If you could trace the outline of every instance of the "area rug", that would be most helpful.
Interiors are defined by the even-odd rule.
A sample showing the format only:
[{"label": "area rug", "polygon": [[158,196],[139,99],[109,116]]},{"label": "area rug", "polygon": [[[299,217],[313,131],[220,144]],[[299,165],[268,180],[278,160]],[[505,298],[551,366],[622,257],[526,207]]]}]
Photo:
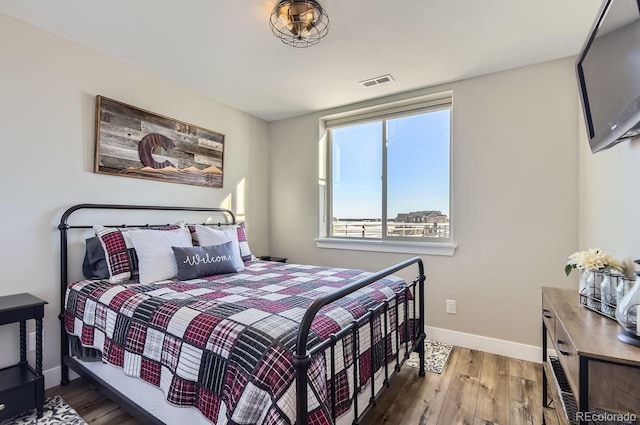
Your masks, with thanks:
[{"label": "area rug", "polygon": [[78,415],[76,411],[67,404],[59,395],[48,398],[45,402],[42,417],[37,418],[37,412],[35,409],[19,415],[13,418],[0,423],[0,425],[87,425],[87,423]]},{"label": "area rug", "polygon": [[[429,372],[440,374],[444,368],[451,352],[453,345],[431,340],[425,340],[425,370]],[[405,363],[407,365],[415,368],[419,368],[419,354],[416,352],[412,352],[409,358]]]}]

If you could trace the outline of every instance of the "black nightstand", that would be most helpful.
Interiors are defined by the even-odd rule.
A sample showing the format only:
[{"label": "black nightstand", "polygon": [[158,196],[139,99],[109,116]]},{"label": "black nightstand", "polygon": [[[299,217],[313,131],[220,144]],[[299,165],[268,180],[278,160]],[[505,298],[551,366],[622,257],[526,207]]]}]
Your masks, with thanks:
[{"label": "black nightstand", "polygon": [[[37,408],[38,417],[42,416],[44,401],[44,377],[42,373],[42,320],[44,316],[44,306],[47,302],[27,293],[0,297],[0,325],[19,322],[20,332],[20,363],[0,370],[0,420],[6,419],[33,408]],[[27,363],[26,322],[30,319],[36,319],[36,361],[35,370]]]},{"label": "black nightstand", "polygon": [[287,258],[280,257],[266,256],[260,256],[259,259],[265,261],[277,262],[286,263],[287,259]]}]

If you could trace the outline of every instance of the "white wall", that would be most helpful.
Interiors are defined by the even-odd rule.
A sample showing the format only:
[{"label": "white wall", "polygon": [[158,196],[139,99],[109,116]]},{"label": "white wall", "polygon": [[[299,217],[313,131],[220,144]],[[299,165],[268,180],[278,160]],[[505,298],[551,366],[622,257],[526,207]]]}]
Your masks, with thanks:
[{"label": "white wall", "polygon": [[[466,80],[387,99],[392,100],[446,90],[453,90],[453,126],[452,215],[458,247],[454,257],[424,256],[427,276],[427,325],[434,327],[540,347],[540,286],[577,287],[576,277],[565,278],[563,270],[567,258],[577,247],[578,187],[577,92],[573,70],[573,59],[564,59]],[[374,271],[410,256],[406,255],[322,249],[316,248],[318,209],[318,163],[319,117],[349,109],[343,108],[270,123],[271,167],[270,254],[287,257],[294,262],[353,267]],[[458,315],[445,315],[445,299],[457,299]],[[373,102],[353,106],[367,106]]]},{"label": "white wall", "polygon": [[[0,265],[3,273],[0,295],[26,291],[50,301],[46,309],[44,369],[59,365],[58,234],[55,228],[62,212],[73,203],[90,202],[218,206],[222,204],[245,210],[251,244],[255,253],[287,256],[293,261],[377,270],[407,257],[399,254],[352,252],[316,248],[318,205],[318,117],[347,108],[326,111],[269,124],[118,61],[0,14],[0,109],[2,165],[0,187],[2,219]],[[565,278],[562,270],[568,254],[578,249],[578,149],[577,98],[571,60],[566,59],[467,80],[409,94],[418,95],[445,90],[454,91],[453,138],[453,217],[458,248],[454,257],[424,257],[428,276],[427,325],[435,327],[539,346],[540,285],[576,287],[575,278]],[[225,181],[223,190],[93,174],[95,96],[99,94],[226,134]],[[638,228],[630,221],[640,204],[629,205],[634,159],[640,154],[638,146],[630,144],[599,155],[595,165],[581,155],[582,170],[609,176],[612,169],[625,175],[614,182],[628,182],[615,198],[623,219],[615,231],[618,251],[632,253],[631,245]],[[596,233],[598,216],[608,214],[611,207],[600,199],[604,192],[610,197],[613,189],[594,176],[595,181],[579,189],[591,195],[582,198],[581,211],[587,202],[593,214],[581,217],[581,240],[597,239],[605,249],[611,227]],[[1,326],[0,368],[17,360],[17,325]],[[449,297],[458,301],[458,315],[444,315],[444,300]],[[238,200],[238,187],[245,185],[245,200]],[[631,155],[620,159],[625,148]]]},{"label": "white wall", "polygon": [[[59,366],[59,256],[57,224],[63,211],[73,204],[88,202],[209,206],[228,206],[245,215],[252,249],[258,253],[266,252],[268,245],[268,140],[267,123],[130,66],[4,15],[0,13],[0,141],[2,164],[0,168],[1,227],[0,264],[0,295],[27,291],[46,300],[44,370]],[[95,98],[98,94],[225,134],[224,189],[216,189],[97,174],[93,173]],[[17,360],[17,324],[0,327],[0,368]],[[244,187],[244,199],[239,199],[240,187]],[[47,382],[48,387],[58,382]],[[76,269],[71,275],[80,275]]]},{"label": "white wall", "polygon": [[580,195],[579,214],[579,249],[598,247],[624,262],[634,271],[633,260],[640,259],[640,199],[638,195],[640,186],[640,176],[638,172],[640,161],[640,142],[637,138],[621,142],[609,149],[591,154],[581,112],[578,124],[580,153],[579,172]]}]

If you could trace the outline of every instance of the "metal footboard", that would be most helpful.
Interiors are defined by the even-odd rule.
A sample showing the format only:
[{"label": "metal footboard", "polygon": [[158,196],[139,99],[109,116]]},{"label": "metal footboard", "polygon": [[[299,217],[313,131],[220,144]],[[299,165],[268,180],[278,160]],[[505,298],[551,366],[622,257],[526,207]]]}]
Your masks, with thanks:
[{"label": "metal footboard", "polygon": [[[358,395],[360,391],[358,368],[359,354],[357,333],[362,325],[368,322],[371,334],[371,343],[373,344],[374,320],[384,314],[384,371],[385,375],[384,386],[388,386],[390,377],[399,371],[401,365],[408,357],[411,351],[416,350],[420,358],[419,375],[425,377],[424,360],[424,340],[426,336],[424,330],[424,288],[425,278],[423,262],[419,257],[414,257],[390,267],[316,299],[307,310],[304,315],[297,335],[296,350],[293,356],[293,364],[296,371],[296,392],[297,412],[296,425],[307,425],[308,398],[307,394],[308,370],[313,355],[331,348],[330,411],[332,421],[336,422],[335,363],[334,347],[341,338],[350,332],[354,333],[352,340],[354,357],[353,383],[354,424],[359,424],[359,419],[375,402],[380,391],[375,390],[375,373],[373,349],[371,353],[371,368],[370,385],[371,395],[368,406],[360,413],[358,409]],[[397,321],[400,298],[403,298],[404,322],[405,356],[401,361],[399,355],[400,347],[398,326],[394,330],[396,345],[396,363],[393,373],[389,375],[389,366],[387,344],[389,325],[387,318],[389,307],[388,301],[370,310],[366,314],[326,340],[308,349],[309,334],[313,320],[321,308],[398,271],[406,268],[414,264],[418,266],[418,277],[404,288],[402,292],[395,295],[394,305]],[[414,291],[413,316],[418,325],[414,326],[413,339],[409,336],[408,302],[410,289],[419,289]],[[416,298],[418,305],[418,314],[416,317]],[[409,347],[411,338],[413,341]]]}]

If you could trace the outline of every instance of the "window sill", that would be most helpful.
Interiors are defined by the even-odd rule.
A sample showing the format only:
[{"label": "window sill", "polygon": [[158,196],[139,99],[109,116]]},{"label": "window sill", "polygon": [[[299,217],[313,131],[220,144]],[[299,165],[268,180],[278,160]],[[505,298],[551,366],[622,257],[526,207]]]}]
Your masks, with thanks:
[{"label": "window sill", "polygon": [[367,251],[393,253],[403,253],[423,255],[453,256],[458,244],[451,242],[444,243],[428,242],[418,243],[420,242],[400,242],[385,240],[356,240],[336,238],[320,238],[315,240],[317,248],[330,249],[335,249],[361,251]]}]

